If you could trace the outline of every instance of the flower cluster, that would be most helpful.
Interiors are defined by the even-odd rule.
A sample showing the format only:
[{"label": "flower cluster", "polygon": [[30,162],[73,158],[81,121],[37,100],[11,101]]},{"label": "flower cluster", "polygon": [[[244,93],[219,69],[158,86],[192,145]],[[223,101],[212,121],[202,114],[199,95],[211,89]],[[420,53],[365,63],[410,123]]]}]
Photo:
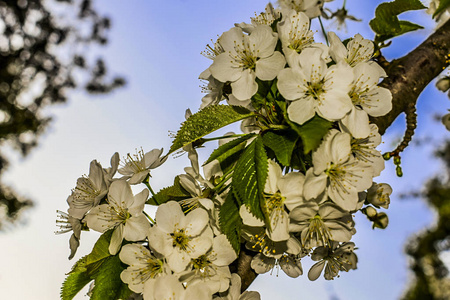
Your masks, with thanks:
[{"label": "flower cluster", "polygon": [[[119,169],[119,154],[113,154],[110,168],[105,169],[95,160],[91,163],[89,175],[81,177],[68,200],[68,214],[62,213],[61,232],[74,231],[70,243],[72,259],[79,244],[81,230],[90,229],[110,235],[105,256],[119,257],[120,280],[132,292],[143,295],[143,299],[226,299],[241,300],[260,299],[257,292],[240,292],[241,281],[238,274],[232,274],[241,247],[255,253],[250,265],[259,275],[280,267],[290,278],[303,275],[302,260],[306,255],[316,262],[309,271],[308,278],[315,281],[323,272],[326,280],[334,279],[342,271],[356,269],[357,259],[351,239],[356,232],[353,214],[361,210],[379,228],[387,227],[387,215],[376,210],[389,207],[390,185],[372,181],[384,168],[384,159],[376,148],[382,141],[377,127],[369,118],[383,116],[391,110],[391,93],[377,84],[386,74],[374,59],[374,44],[358,34],[344,43],[332,32],[328,33],[329,46],[316,42],[314,34],[310,29],[311,18],[320,15],[323,1],[299,1],[280,1],[281,9],[275,9],[270,3],[264,12],[251,19],[251,23],[240,23],[224,33],[204,53],[213,63],[199,77],[206,82],[204,90],[208,93],[202,100],[201,110],[193,116],[189,110],[169,152],[184,148],[192,165],[174,179],[174,184],[155,193],[150,185],[150,171],[164,163],[163,150],[155,149],[145,154],[127,155]],[[196,149],[204,143],[217,138],[221,141],[201,170]],[[241,119],[243,134],[229,133],[222,137],[204,138],[207,133]],[[71,273],[80,272],[97,281],[112,275],[97,275],[103,268],[97,264],[93,269],[76,267]],[[154,219],[144,211],[145,204],[158,206]],[[142,184],[147,187],[134,195],[131,185]],[[90,258],[80,261],[76,266],[84,266]],[[225,99],[229,105],[219,105]],[[103,251],[93,249],[93,255]],[[123,177],[115,178],[117,172]]]},{"label": "flower cluster", "polygon": [[[268,222],[252,214],[249,205],[241,205],[239,210],[243,225],[242,237],[247,241],[247,248],[261,252],[253,258],[252,267],[259,273],[265,273],[278,264],[288,275],[296,277],[302,274],[300,258],[312,252],[312,259],[322,261],[311,269],[309,278],[315,281],[328,258],[337,255],[341,259],[329,259],[334,265],[328,264],[325,279],[332,279],[338,272],[356,268],[356,257],[353,253],[354,244],[350,240],[356,232],[352,214],[365,205],[388,208],[390,187],[385,183],[378,193],[372,180],[384,169],[384,159],[376,147],[382,142],[377,126],[369,121],[369,117],[378,117],[387,114],[392,108],[390,91],[377,85],[387,73],[373,60],[374,44],[358,34],[344,44],[333,31],[328,33],[329,46],[315,42],[314,34],[310,29],[310,18],[319,16],[320,6],[311,11],[307,1],[280,1],[281,9],[277,10],[269,5],[264,13],[251,20],[251,24],[241,23],[220,36],[214,47],[216,55],[210,57],[214,63],[203,73],[208,73],[209,86],[215,86],[215,92],[205,96],[201,109],[226,99],[230,105],[239,104],[260,115],[253,120],[254,131],[262,135],[273,128],[295,123],[291,128],[300,128],[318,118],[331,122],[331,128],[323,137],[321,144],[313,151],[309,162],[302,169],[282,164],[277,156],[268,160],[268,174],[263,193]],[[266,82],[272,85],[272,99],[266,96],[261,106],[260,93]],[[276,106],[285,107],[285,114],[281,117],[277,114]],[[347,253],[344,261],[342,252]]]}]

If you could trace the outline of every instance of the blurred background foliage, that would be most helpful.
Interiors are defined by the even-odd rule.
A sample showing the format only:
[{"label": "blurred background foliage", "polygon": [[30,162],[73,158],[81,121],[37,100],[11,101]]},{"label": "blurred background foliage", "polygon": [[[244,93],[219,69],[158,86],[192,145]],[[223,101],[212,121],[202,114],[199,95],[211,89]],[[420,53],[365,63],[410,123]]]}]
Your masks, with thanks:
[{"label": "blurred background foliage", "polygon": [[[37,145],[39,136],[49,125],[51,118],[45,116],[42,112],[46,106],[67,102],[67,92],[76,88],[82,88],[92,94],[104,94],[124,85],[126,81],[121,77],[108,77],[106,64],[102,58],[93,58],[88,56],[89,50],[95,45],[104,45],[108,43],[107,34],[112,22],[93,9],[91,0],[55,0],[51,1],[37,0],[11,0],[0,2],[0,177],[8,165],[8,159],[3,150],[5,146],[11,147],[25,156]],[[20,196],[20,192],[2,184],[0,178],[0,230],[17,219],[22,210],[33,205],[32,199],[26,199]]]},{"label": "blurred background foliage", "polygon": [[445,252],[450,250],[450,141],[446,141],[443,147],[436,151],[436,156],[442,161],[443,167],[443,172],[437,176],[430,179],[422,192],[416,192],[408,197],[414,196],[423,199],[436,214],[436,218],[435,225],[412,237],[406,247],[406,253],[411,257],[411,263],[410,267],[413,273],[413,277],[403,299],[406,300],[425,300],[429,299],[444,300],[450,299],[450,280],[448,266],[442,261],[442,256]]}]

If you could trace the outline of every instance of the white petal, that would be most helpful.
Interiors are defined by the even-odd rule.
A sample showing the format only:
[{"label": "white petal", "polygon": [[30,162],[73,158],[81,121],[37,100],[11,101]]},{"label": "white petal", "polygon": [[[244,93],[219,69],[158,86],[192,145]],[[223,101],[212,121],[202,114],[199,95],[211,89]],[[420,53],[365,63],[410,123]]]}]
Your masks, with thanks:
[{"label": "white petal", "polygon": [[198,237],[193,239],[189,242],[190,248],[190,252],[189,250],[188,255],[192,258],[197,258],[202,255],[204,254],[211,248],[212,244],[212,240],[209,236],[202,235]]},{"label": "white petal", "polygon": [[85,220],[89,228],[102,233],[114,226],[115,226],[116,222],[111,219],[111,210],[109,204],[102,204],[91,209],[89,213],[85,216]]},{"label": "white petal", "polygon": [[158,228],[163,231],[167,233],[172,233],[174,229],[175,225],[185,218],[185,216],[178,202],[172,201],[163,204],[158,207],[157,211],[155,216]]},{"label": "white petal", "polygon": [[153,226],[148,230],[148,234],[149,246],[157,252],[165,256],[170,255],[173,251],[174,250],[173,245],[173,239],[168,233],[164,232],[157,227],[159,226]]},{"label": "white petal", "polygon": [[354,138],[364,138],[368,137],[370,133],[369,120],[367,113],[363,110],[356,107],[353,107],[351,111],[341,120],[342,124],[347,128]]},{"label": "white petal", "polygon": [[265,193],[274,194],[279,191],[277,185],[278,181],[282,176],[282,172],[281,168],[276,162],[272,160],[268,160],[268,176],[265,185],[264,191]]},{"label": "white petal", "polygon": [[288,240],[290,238],[289,231],[289,219],[288,214],[284,211],[280,212],[276,210],[271,214],[270,218],[271,226],[271,230],[267,232],[270,239],[275,242],[284,241]]},{"label": "white petal", "polygon": [[308,200],[315,198],[316,198],[325,190],[328,176],[324,173],[322,173],[318,176],[314,175],[313,170],[311,167],[307,172],[305,177],[305,181],[303,191],[305,199]]},{"label": "white petal", "polygon": [[325,62],[322,58],[322,50],[317,48],[306,48],[300,53],[299,60],[304,73],[308,81],[309,82],[316,83],[320,82],[323,78],[327,71],[327,67]]},{"label": "white petal", "polygon": [[348,161],[350,157],[351,153],[351,138],[349,134],[340,132],[335,135],[334,136],[331,142],[330,153],[331,153],[332,161],[335,164],[342,164]]},{"label": "white petal", "polygon": [[277,85],[278,89],[283,97],[289,100],[296,100],[305,97],[305,93],[307,89],[307,82],[306,78],[301,70],[292,68],[287,68],[280,71],[278,75],[278,80]]},{"label": "white petal", "polygon": [[209,69],[214,78],[222,82],[232,81],[231,82],[238,80],[242,76],[243,68],[238,67],[236,63],[227,51],[226,53],[222,53],[215,58],[212,64]]},{"label": "white petal", "polygon": [[245,205],[241,205],[239,213],[240,215],[244,224],[249,226],[256,227],[260,227],[264,226],[265,223],[261,220],[252,215],[251,213]]},{"label": "white petal", "polygon": [[272,55],[266,58],[263,58],[257,61],[255,71],[257,77],[262,80],[273,80],[284,67],[286,63],[286,61],[284,57],[279,51],[275,51]]},{"label": "white petal", "polygon": [[367,98],[366,102],[362,104],[363,109],[370,115],[376,117],[383,116],[392,110],[392,94],[388,89],[376,86],[366,94]]},{"label": "white petal", "polygon": [[200,234],[204,229],[207,225],[209,221],[209,219],[207,211],[201,208],[197,208],[187,214],[182,223],[181,221],[180,224],[181,228],[185,228],[185,233],[190,236],[196,236]]},{"label": "white petal", "polygon": [[307,121],[314,117],[315,113],[316,106],[315,101],[311,96],[307,98],[295,101],[289,104],[287,111],[288,113],[289,119],[294,122],[301,125],[305,123]]},{"label": "white petal", "polygon": [[212,299],[212,295],[211,291],[208,287],[208,286],[200,282],[192,285],[189,285],[185,291],[184,298],[183,296],[182,300],[189,300],[193,299],[200,300],[208,300]]},{"label": "white petal", "polygon": [[227,266],[237,258],[236,253],[233,249],[227,238],[224,234],[219,234],[213,241],[213,254],[215,258],[214,260],[214,264],[218,266]]},{"label": "white petal", "polygon": [[246,69],[241,73],[241,77],[235,81],[231,83],[232,93],[237,99],[242,100],[246,100],[251,98],[256,93],[258,89],[258,85],[255,80],[256,76],[254,70]]},{"label": "white petal", "polygon": [[113,255],[116,255],[118,252],[121,246],[123,239],[123,225],[118,225],[114,230],[111,239],[109,248],[109,252]]},{"label": "white petal", "polygon": [[312,266],[308,273],[308,277],[311,281],[315,281],[320,275],[325,265],[325,261],[323,260],[322,260]]},{"label": "white petal", "polygon": [[251,33],[248,38],[250,47],[257,51],[257,55],[261,58],[265,58],[273,54],[277,41],[277,35],[273,31],[270,26],[266,25],[258,25]]},{"label": "white petal", "polygon": [[328,32],[328,39],[330,43],[330,54],[335,62],[337,63],[346,59],[348,51],[337,35],[333,32],[329,31],[331,32]]},{"label": "white petal", "polygon": [[[176,276],[172,275],[166,275],[168,276],[158,277],[156,280],[154,286],[159,287],[153,290],[154,300],[179,300],[183,299],[184,289],[182,285],[178,280]],[[160,287],[165,287],[163,288],[158,288]]]},{"label": "white petal", "polygon": [[136,217],[132,217],[127,220],[124,226],[123,233],[123,237],[128,241],[137,241],[144,240],[147,235],[150,228],[150,224],[145,215],[142,214]]},{"label": "white petal", "polygon": [[321,95],[321,104],[317,106],[317,111],[320,116],[330,121],[336,121],[341,119],[352,109],[353,105],[350,98],[347,93],[339,90],[333,90],[328,92]]}]

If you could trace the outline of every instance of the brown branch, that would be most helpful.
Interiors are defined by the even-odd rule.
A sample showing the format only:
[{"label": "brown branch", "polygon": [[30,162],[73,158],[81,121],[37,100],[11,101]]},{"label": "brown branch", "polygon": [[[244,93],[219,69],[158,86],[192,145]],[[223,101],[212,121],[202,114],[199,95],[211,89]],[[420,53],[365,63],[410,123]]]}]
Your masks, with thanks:
[{"label": "brown branch", "polygon": [[371,119],[379,128],[380,134],[384,134],[386,130],[400,114],[406,110],[408,106],[417,102],[418,97],[426,86],[448,66],[448,62],[446,62],[446,55],[450,53],[450,20],[449,20],[413,51],[401,58],[395,60],[391,62],[386,71],[388,76],[380,85],[389,89],[393,96],[393,109],[385,116]]},{"label": "brown branch", "polygon": [[[379,128],[380,134],[384,134],[386,130],[400,114],[406,110],[408,106],[416,103],[418,97],[425,87],[447,67],[446,55],[450,53],[450,20],[449,20],[413,51],[401,58],[395,60],[390,63],[386,71],[388,76],[380,85],[391,90],[393,97],[393,106],[392,111],[385,116],[377,118],[372,118],[372,120]],[[242,250],[236,264],[237,268],[237,272],[240,276],[242,281],[241,290],[245,291],[258,275],[251,268],[250,264],[253,257],[257,253],[252,253]]]}]

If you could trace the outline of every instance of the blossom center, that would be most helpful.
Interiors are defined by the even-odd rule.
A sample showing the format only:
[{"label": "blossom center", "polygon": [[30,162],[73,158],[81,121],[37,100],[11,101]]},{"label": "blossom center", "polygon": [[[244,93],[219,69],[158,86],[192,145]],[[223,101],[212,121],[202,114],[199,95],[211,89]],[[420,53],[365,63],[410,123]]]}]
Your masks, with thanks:
[{"label": "blossom center", "polygon": [[310,220],[308,230],[303,242],[306,244],[306,242],[311,242],[311,240],[317,242],[313,244],[316,244],[320,242],[324,245],[328,245],[332,235],[327,227],[324,223],[321,217],[318,214],[311,219]]},{"label": "blossom center", "polygon": [[324,92],[323,87],[324,82],[321,80],[322,81],[314,82],[310,82],[307,84],[307,88],[306,95],[309,96],[313,97],[313,99],[321,101],[320,100],[320,95]]},{"label": "blossom center", "polygon": [[143,256],[145,257],[137,257],[138,260],[143,260],[146,266],[145,267],[140,269],[136,272],[136,277],[132,279],[135,280],[139,277],[139,282],[143,283],[144,282],[148,280],[150,278],[154,279],[155,278],[160,274],[162,274],[164,270],[163,263],[161,260],[152,258],[147,256]]},{"label": "blossom center", "polygon": [[101,193],[101,191],[97,189],[92,180],[88,177],[83,177],[78,180],[77,185],[73,191],[72,198],[73,196],[75,207],[81,207],[91,206],[94,201]]},{"label": "blossom center", "polygon": [[209,257],[205,254],[197,258],[192,260],[193,267],[208,276],[209,276],[210,271],[208,267],[210,267],[212,264],[211,259],[210,261]]},{"label": "blossom center", "polygon": [[230,55],[241,68],[254,70],[256,67],[257,56],[255,52],[251,50],[249,46],[248,46],[243,43],[238,45],[235,41],[235,45],[234,47],[236,54],[237,55],[232,56]]},{"label": "blossom center", "polygon": [[173,247],[177,247],[182,250],[185,251],[187,250],[190,239],[185,233],[185,229],[181,229],[171,234],[171,235],[173,239]]},{"label": "blossom center", "polygon": [[267,207],[270,212],[280,209],[284,209],[284,205],[285,197],[284,197],[278,192],[276,193],[271,195],[265,196],[266,198]]},{"label": "blossom center", "polygon": [[143,150],[142,149],[136,152],[136,154],[132,155],[128,153],[126,157],[124,159],[124,164],[123,162],[124,167],[129,168],[131,169],[133,173],[138,173],[142,171],[146,170]]}]

